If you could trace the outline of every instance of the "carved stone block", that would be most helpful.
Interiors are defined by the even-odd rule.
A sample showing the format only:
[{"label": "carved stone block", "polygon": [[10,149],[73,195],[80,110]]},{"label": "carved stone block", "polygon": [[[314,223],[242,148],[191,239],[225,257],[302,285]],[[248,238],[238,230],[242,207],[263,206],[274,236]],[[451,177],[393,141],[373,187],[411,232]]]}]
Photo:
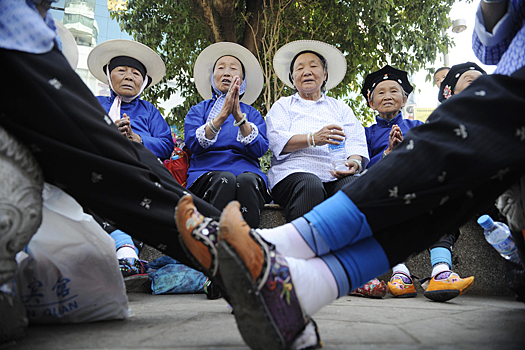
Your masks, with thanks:
[{"label": "carved stone block", "polygon": [[[4,129],[0,125],[0,286],[13,279],[17,266],[14,256],[26,246],[40,225],[42,218],[42,199],[43,177],[41,169],[29,150]],[[0,315],[9,323],[1,322],[0,327],[0,342],[16,338],[22,335],[27,324],[26,311],[22,304],[12,295],[0,292]]]}]

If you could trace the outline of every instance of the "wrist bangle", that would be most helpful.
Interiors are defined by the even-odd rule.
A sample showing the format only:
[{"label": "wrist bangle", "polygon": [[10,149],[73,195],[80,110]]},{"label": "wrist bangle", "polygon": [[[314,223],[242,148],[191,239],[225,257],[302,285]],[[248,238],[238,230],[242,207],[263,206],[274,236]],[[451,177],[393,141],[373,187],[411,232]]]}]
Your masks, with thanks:
[{"label": "wrist bangle", "polygon": [[246,113],[242,113],[243,117],[239,122],[235,122],[232,124],[236,127],[238,127],[242,125],[247,122],[247,120]]},{"label": "wrist bangle", "polygon": [[208,121],[208,126],[209,126],[211,131],[216,135],[218,134],[218,133],[221,129],[222,128],[217,129],[213,124],[213,119],[210,119],[209,123]]},{"label": "wrist bangle", "polygon": [[360,160],[356,159],[349,159],[347,160],[355,162],[358,166],[358,171],[355,173],[361,173],[362,169],[362,162]]},{"label": "wrist bangle", "polygon": [[308,135],[307,133],[307,140],[308,146],[311,150],[312,149],[316,147],[314,139],[313,133],[309,133]]}]

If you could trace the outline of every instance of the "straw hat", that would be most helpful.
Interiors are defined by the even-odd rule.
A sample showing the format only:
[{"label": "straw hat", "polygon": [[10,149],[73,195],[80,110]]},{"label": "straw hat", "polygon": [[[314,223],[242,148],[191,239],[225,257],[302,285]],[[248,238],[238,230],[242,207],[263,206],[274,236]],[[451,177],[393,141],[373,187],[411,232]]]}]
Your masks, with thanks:
[{"label": "straw hat", "polygon": [[150,87],[156,84],[164,77],[166,71],[165,64],[157,53],[147,46],[138,42],[124,39],[116,39],[103,42],[95,47],[90,53],[87,61],[89,69],[93,76],[102,82],[108,85],[108,81],[106,73],[103,69],[113,58],[120,56],[126,56],[134,58],[144,65],[146,69],[146,73],[151,79]]},{"label": "straw hat", "polygon": [[275,73],[283,83],[292,88],[294,87],[289,77],[291,60],[301,51],[313,51],[323,56],[327,63],[328,78],[326,84],[326,90],[330,90],[336,86],[344,79],[347,68],[347,63],[345,57],[338,49],[331,45],[320,41],[312,40],[298,40],[287,44],[281,47],[274,56],[273,65]]},{"label": "straw hat", "polygon": [[196,87],[199,93],[204,99],[208,99],[212,98],[212,94],[210,77],[213,73],[213,66],[218,59],[223,56],[233,56],[243,63],[245,73],[246,85],[245,93],[240,97],[240,101],[247,104],[251,104],[257,99],[261,92],[263,87],[263,73],[259,63],[255,56],[246,48],[238,44],[231,42],[219,42],[209,46],[202,51],[195,62],[194,71],[194,78]]},{"label": "straw hat", "polygon": [[74,71],[77,68],[79,56],[78,50],[75,39],[69,30],[61,23],[54,18],[54,22],[57,29],[57,33],[59,37],[62,44],[61,50],[63,54]]}]

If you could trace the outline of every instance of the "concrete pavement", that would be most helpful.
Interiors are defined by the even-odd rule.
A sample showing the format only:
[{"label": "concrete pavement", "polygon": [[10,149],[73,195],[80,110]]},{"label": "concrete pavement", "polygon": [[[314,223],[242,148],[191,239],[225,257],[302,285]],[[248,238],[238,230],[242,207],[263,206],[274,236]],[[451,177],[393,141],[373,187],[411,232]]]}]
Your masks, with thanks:
[{"label": "concrete pavement", "polygon": [[[396,299],[389,295],[381,300],[347,296],[322,309],[314,318],[318,324],[325,349],[470,349],[490,349],[521,350],[525,348],[525,303],[515,301],[513,297],[499,296],[495,297],[471,295],[467,294],[445,303],[432,302],[421,295],[411,299]],[[25,337],[16,342],[0,345],[0,349],[41,350],[84,349],[173,349],[177,350],[198,349],[248,349],[237,330],[234,318],[224,300],[207,300],[204,294],[155,296],[139,293],[132,293],[128,296],[134,316],[126,321],[112,321],[73,325],[31,325]]]}]

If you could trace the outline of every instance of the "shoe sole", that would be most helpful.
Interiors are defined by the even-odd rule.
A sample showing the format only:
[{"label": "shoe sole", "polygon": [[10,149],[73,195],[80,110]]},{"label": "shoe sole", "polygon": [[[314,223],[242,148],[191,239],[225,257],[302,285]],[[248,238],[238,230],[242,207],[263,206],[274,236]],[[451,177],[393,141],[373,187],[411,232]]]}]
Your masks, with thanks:
[{"label": "shoe sole", "polygon": [[[195,258],[191,252],[187,247],[184,242],[181,236],[179,234],[179,241],[184,251],[196,270],[202,272],[205,276],[209,278],[214,285],[218,288],[222,297],[229,303],[230,303],[229,299],[228,294],[225,289],[226,288],[221,288],[221,283],[217,282],[217,279],[209,273],[209,271],[201,265],[197,258]],[[219,297],[215,299],[219,299]]]},{"label": "shoe sole", "polygon": [[249,271],[246,267],[233,248],[225,241],[220,241],[218,247],[222,278],[226,286],[233,286],[233,288],[228,288],[229,301],[234,310],[234,314],[238,328],[245,342],[251,349],[258,350],[274,349],[281,350],[285,349],[285,342],[273,320],[263,298],[256,285]]},{"label": "shoe sole", "polygon": [[147,289],[151,290],[150,286],[143,286],[148,283],[149,283],[149,277],[146,273],[146,275],[136,275],[124,278],[124,282],[126,287],[126,292],[131,292],[129,293],[138,292],[147,292]]},{"label": "shoe sole", "polygon": [[417,297],[417,292],[413,293],[411,293],[405,294],[395,295],[391,293],[394,297],[399,298],[408,298]]},{"label": "shoe sole", "polygon": [[400,294],[397,295],[392,292],[390,288],[388,288],[388,293],[392,295],[393,297],[398,298],[408,298],[417,297],[417,292],[408,293]]},{"label": "shoe sole", "polygon": [[384,297],[382,296],[378,296],[366,295],[355,293],[351,293],[348,295],[353,296],[355,296],[360,297],[374,299],[381,299]]},{"label": "shoe sole", "polygon": [[452,299],[460,295],[461,291],[454,289],[452,290],[446,290],[428,291],[424,292],[424,296],[434,301],[440,302],[444,302]]}]

